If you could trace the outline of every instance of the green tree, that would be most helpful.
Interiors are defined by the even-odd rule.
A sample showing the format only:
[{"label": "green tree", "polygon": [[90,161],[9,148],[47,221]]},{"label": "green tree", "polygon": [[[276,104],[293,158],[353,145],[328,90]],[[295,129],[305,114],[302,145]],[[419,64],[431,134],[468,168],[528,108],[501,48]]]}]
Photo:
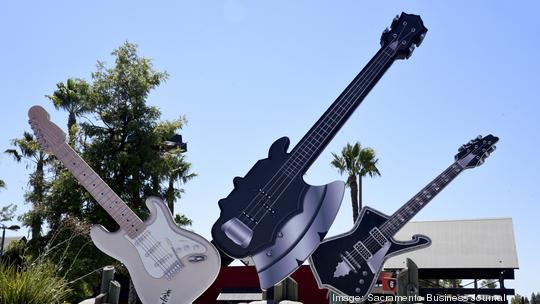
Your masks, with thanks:
[{"label": "green tree", "polygon": [[174,203],[176,200],[181,198],[182,193],[184,193],[184,189],[179,187],[175,187],[175,183],[184,184],[196,177],[198,174],[191,172],[191,165],[189,162],[185,161],[185,157],[177,149],[173,153],[169,152],[166,152],[163,158],[167,167],[167,173],[166,177],[167,181],[167,185],[165,193],[165,200],[167,203],[170,210],[174,215]]},{"label": "green tree", "polygon": [[462,281],[461,279],[441,279],[440,282],[442,285],[448,288],[456,288],[460,287],[460,285]]},{"label": "green tree", "polygon": [[76,129],[77,117],[89,111],[87,99],[90,95],[90,86],[86,81],[74,78],[70,78],[64,83],[57,83],[57,88],[52,95],[46,95],[53,103],[56,109],[61,109],[68,112],[68,120],[67,127],[68,127],[69,143],[73,144],[77,130]]},{"label": "green tree", "polygon": [[362,178],[368,175],[371,177],[380,176],[380,172],[377,167],[377,160],[375,151],[371,148],[367,147],[363,149],[358,141],[352,146],[349,142],[342,150],[341,155],[332,152],[333,158],[330,164],[334,167],[342,174],[347,173],[348,176],[347,183],[351,190],[351,199],[353,215],[353,222],[356,222],[357,218],[362,207]]},{"label": "green tree", "polygon": [[[165,150],[163,143],[181,130],[186,121],[185,116],[169,121],[160,121],[161,114],[158,108],[149,105],[147,101],[150,93],[167,79],[167,73],[154,70],[150,60],[137,55],[137,45],[127,42],[112,52],[114,63],[110,68],[103,62],[98,62],[97,71],[91,74],[91,81],[74,78],[68,79],[66,83],[58,83],[53,93],[47,96],[58,110],[68,111],[69,143],[81,156],[128,205],[137,214],[144,220],[149,215],[143,199],[151,195],[161,196],[173,213],[175,202],[180,199],[183,192],[182,185],[196,176],[181,149]],[[74,281],[70,287],[74,291],[69,302],[78,302],[88,296],[99,281],[99,276],[85,276],[97,268],[110,264],[121,265],[102,253],[90,242],[88,233],[90,224],[101,224],[114,232],[118,226],[56,158],[45,154],[38,146],[31,134],[25,132],[24,137],[13,141],[15,148],[5,151],[19,162],[27,160],[27,168],[31,169],[27,200],[32,202],[32,210],[26,214],[24,222],[32,227],[33,237],[38,236],[45,221],[48,229],[42,239],[41,252],[34,252],[24,259],[46,259],[61,268],[68,282]],[[191,221],[184,215],[176,213],[175,222],[180,225],[190,225]],[[87,119],[80,122],[82,115]],[[77,280],[84,275],[85,280]]]},{"label": "green tree", "polygon": [[533,291],[532,295],[531,293],[530,304],[540,304],[540,293],[536,294]]},{"label": "green tree", "polygon": [[[7,206],[1,207],[0,208],[0,222],[11,221],[17,208],[17,206],[13,204],[8,204]],[[1,180],[0,181],[0,189],[2,189],[6,187],[5,181]]]},{"label": "green tree", "polygon": [[[136,45],[127,42],[111,53],[115,59],[113,66],[109,67],[103,62],[98,62],[97,71],[92,74],[92,81],[77,80],[76,84],[59,84],[56,91],[51,95],[51,100],[59,104],[57,100],[69,100],[69,105],[84,105],[83,111],[70,111],[70,108],[58,107],[68,111],[70,117],[76,117],[81,113],[87,113],[89,119],[82,122],[75,120],[69,129],[75,129],[81,141],[72,144],[85,160],[120,197],[127,203],[129,207],[143,219],[149,215],[144,202],[144,198],[151,195],[157,195],[165,198],[165,202],[174,212],[174,202],[179,199],[183,191],[179,185],[189,181],[196,175],[180,150],[176,149],[164,151],[162,143],[171,137],[182,128],[185,122],[184,116],[172,121],[160,121],[160,109],[147,104],[149,93],[166,80],[167,73],[154,70],[150,60],[138,55]],[[74,178],[64,169],[60,169],[52,183],[49,198],[49,209],[48,219],[51,223],[51,233],[62,224],[63,218],[70,217],[76,218],[82,223],[93,223],[102,224],[110,230],[117,230],[117,225],[89,194],[79,186]],[[111,262],[106,257],[93,248],[81,253],[71,252],[69,256],[77,255],[82,264],[76,268],[89,271],[97,265],[103,266]],[[181,225],[188,225],[192,222],[183,215],[177,214],[174,220]],[[64,94],[65,90],[78,92],[70,95]],[[132,286],[130,294],[134,294]]]},{"label": "green tree", "polygon": [[17,206],[13,204],[9,204],[6,206],[0,207],[0,223],[8,221],[11,221],[14,217],[17,207]]},{"label": "green tree", "polygon": [[30,189],[25,193],[25,201],[32,203],[32,209],[24,214],[21,218],[24,225],[30,227],[32,234],[32,240],[38,241],[41,236],[42,228],[44,221],[44,210],[45,206],[44,201],[49,185],[45,177],[45,171],[46,167],[53,159],[42,150],[32,134],[24,132],[23,137],[12,140],[13,149],[7,149],[5,152],[13,157],[17,162],[26,161],[27,168],[33,169],[29,179],[29,185]]},{"label": "green tree", "polygon": [[514,297],[511,300],[511,304],[523,304],[521,303],[522,301],[522,297],[521,295],[516,293]]},{"label": "green tree", "polygon": [[489,280],[484,280],[482,281],[482,285],[480,286],[483,286],[485,288],[496,288],[497,286],[497,281],[492,279],[487,279]]}]

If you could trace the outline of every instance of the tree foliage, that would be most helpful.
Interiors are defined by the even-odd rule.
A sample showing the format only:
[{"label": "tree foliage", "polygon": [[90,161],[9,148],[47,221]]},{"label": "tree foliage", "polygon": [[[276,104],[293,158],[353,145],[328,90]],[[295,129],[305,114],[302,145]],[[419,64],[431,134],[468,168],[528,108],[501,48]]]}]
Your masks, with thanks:
[{"label": "tree foliage", "polygon": [[[137,54],[137,45],[127,42],[112,52],[114,63],[110,67],[104,62],[98,61],[96,72],[92,73],[90,81],[74,78],[57,84],[55,89],[48,97],[56,108],[68,112],[68,142],[97,173],[127,204],[143,220],[147,218],[148,211],[144,203],[145,196],[156,195],[164,198],[171,211],[183,192],[181,185],[196,176],[182,151],[178,149],[167,149],[161,144],[182,129],[187,120],[182,116],[172,121],[162,121],[159,109],[148,103],[149,94],[167,79],[167,73],[155,70],[150,60]],[[8,151],[17,161],[27,160],[31,164],[30,185],[26,199],[32,203],[32,210],[25,215],[24,225],[30,225],[39,219],[41,228],[44,221],[49,229],[44,237],[44,241],[54,246],[70,238],[70,245],[60,257],[48,256],[70,271],[67,280],[71,281],[95,269],[115,262],[92,245],[88,237],[89,224],[100,224],[113,231],[119,227],[92,197],[60,163],[55,157],[46,154],[35,143],[31,134],[25,133],[22,139],[14,140],[15,148]],[[191,221],[184,215],[176,214],[175,221],[180,225],[190,225]],[[75,297],[89,291],[87,286],[75,286]],[[37,181],[38,176],[42,184],[40,189]],[[66,220],[72,224],[66,226]],[[40,166],[36,165],[41,160]]]},{"label": "tree foliage", "polygon": [[519,294],[517,294],[512,298],[511,303],[512,304],[530,304],[530,302],[528,298]]},{"label": "tree foliage", "polygon": [[44,218],[45,200],[50,184],[46,179],[46,168],[54,160],[41,149],[33,134],[24,131],[22,138],[17,138],[12,140],[13,149],[7,149],[5,153],[12,156],[15,161],[19,162],[25,162],[26,168],[31,170],[28,183],[29,189],[25,194],[25,200],[32,204],[32,209],[24,214],[20,218],[25,226],[30,227],[34,241],[30,245],[37,246],[40,240]]},{"label": "tree foliage", "polygon": [[0,207],[0,223],[8,221],[11,221],[14,217],[17,207],[17,206],[13,204],[9,204],[6,206]]},{"label": "tree foliage", "polygon": [[380,176],[380,173],[377,167],[377,160],[375,151],[371,148],[367,147],[363,149],[358,141],[352,146],[349,142],[342,150],[340,155],[332,152],[333,160],[331,161],[331,165],[338,170],[340,174],[347,173],[347,184],[351,190],[351,199],[353,215],[353,222],[356,222],[357,218],[362,207],[362,178],[367,175],[371,177]]}]

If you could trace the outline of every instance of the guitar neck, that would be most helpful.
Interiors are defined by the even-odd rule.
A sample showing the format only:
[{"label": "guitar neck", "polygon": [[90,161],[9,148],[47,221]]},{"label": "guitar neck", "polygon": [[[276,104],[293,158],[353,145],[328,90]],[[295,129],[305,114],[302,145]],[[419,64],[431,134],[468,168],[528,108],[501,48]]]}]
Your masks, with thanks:
[{"label": "guitar neck", "polygon": [[392,237],[424,207],[443,189],[456,177],[465,169],[458,162],[454,162],[431,182],[427,185],[400,208],[382,225],[380,230],[388,237]]},{"label": "guitar neck", "polygon": [[133,238],[139,235],[144,230],[145,224],[127,205],[100,177],[66,142],[57,148],[55,155],[76,178],[79,182],[95,199],[130,237]]},{"label": "guitar neck", "polygon": [[327,110],[312,127],[300,141],[291,151],[291,155],[288,161],[288,172],[292,172],[305,171],[312,164],[327,145],[336,134],[374,86],[395,60],[395,45],[391,45],[380,49]]}]

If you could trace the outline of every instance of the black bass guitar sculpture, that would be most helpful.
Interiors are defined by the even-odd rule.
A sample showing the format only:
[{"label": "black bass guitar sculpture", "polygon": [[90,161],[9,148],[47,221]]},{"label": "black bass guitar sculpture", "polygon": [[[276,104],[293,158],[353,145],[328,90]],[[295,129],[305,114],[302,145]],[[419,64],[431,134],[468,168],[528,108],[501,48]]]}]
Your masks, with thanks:
[{"label": "black bass guitar sculpture", "polygon": [[279,139],[270,146],[268,158],[258,161],[244,178],[237,177],[233,179],[234,189],[226,198],[219,201],[221,212],[220,217],[213,226],[212,233],[215,245],[228,255],[235,258],[251,257],[257,269],[261,287],[265,289],[284,279],[305,261],[325,236],[337,213],[344,193],[344,182],[338,181],[322,186],[311,186],[304,182],[303,175],[377,82],[396,59],[409,58],[415,46],[420,44],[427,31],[419,16],[403,13],[394,19],[390,28],[385,30],[381,38],[382,47],[347,87],[344,91],[292,150],[288,153],[289,139],[285,137]]},{"label": "black bass guitar sculpture", "polygon": [[195,233],[182,229],[175,224],[170,211],[162,200],[156,197],[147,197],[146,204],[150,211],[150,216],[144,223],[128,206],[66,142],[64,132],[49,119],[49,115],[41,106],[33,106],[29,111],[29,121],[38,141],[44,150],[57,157],[79,182],[96,200],[118,224],[120,228],[117,232],[110,232],[100,225],[94,225],[90,232],[91,239],[100,250],[123,263],[129,271],[136,290],[141,301],[146,304],[184,304],[191,303],[213,283],[220,270],[220,255],[211,243]]},{"label": "black bass guitar sculpture", "polygon": [[328,239],[321,243],[310,258],[310,265],[320,287],[329,289],[341,295],[358,297],[362,297],[361,301],[365,300],[368,294],[373,287],[384,262],[388,257],[408,251],[428,246],[432,243],[428,237],[420,235],[415,235],[412,240],[404,242],[397,241],[393,238],[395,234],[463,170],[476,167],[482,164],[487,156],[495,149],[495,144],[498,140],[496,136],[489,135],[483,138],[480,136],[461,147],[455,158],[455,162],[399,209],[390,217],[368,207],[363,208],[359,218],[351,231]]}]

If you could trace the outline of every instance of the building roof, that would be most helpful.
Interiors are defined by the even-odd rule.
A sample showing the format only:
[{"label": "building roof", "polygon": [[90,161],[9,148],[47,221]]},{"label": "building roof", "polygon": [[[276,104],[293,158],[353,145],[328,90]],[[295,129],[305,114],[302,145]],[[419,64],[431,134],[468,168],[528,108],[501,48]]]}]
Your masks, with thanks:
[{"label": "building roof", "polygon": [[220,293],[218,296],[217,300],[220,301],[257,301],[262,300],[262,293]]},{"label": "building roof", "polygon": [[410,258],[421,268],[487,268],[518,269],[518,264],[512,218],[496,218],[492,219],[482,219],[409,222],[395,235],[397,240],[409,241],[414,234],[422,234],[428,236],[432,241],[431,246],[426,248],[398,255],[387,260],[384,266],[385,269],[397,269],[404,268],[406,264],[406,258]]},{"label": "building roof", "polygon": [[[4,243],[4,251],[6,250],[11,242],[16,241],[22,239],[22,236],[11,237],[7,237],[6,235]],[[0,236],[0,243],[1,241],[1,234]]]}]

